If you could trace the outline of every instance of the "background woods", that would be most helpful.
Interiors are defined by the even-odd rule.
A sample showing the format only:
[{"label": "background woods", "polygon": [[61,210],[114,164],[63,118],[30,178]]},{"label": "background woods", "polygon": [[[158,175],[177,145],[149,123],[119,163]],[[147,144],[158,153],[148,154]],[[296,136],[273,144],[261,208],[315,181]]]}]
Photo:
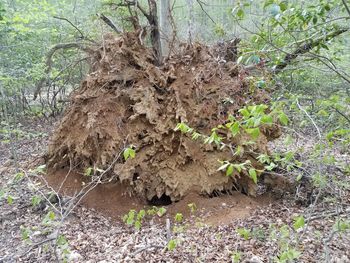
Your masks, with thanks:
[{"label": "background woods", "polygon": [[350,2],[346,0],[289,1],[281,0],[101,0],[97,1],[73,0],[2,0],[0,4],[0,230],[0,262],[158,262],[166,260],[175,262],[350,262],[350,176]]}]

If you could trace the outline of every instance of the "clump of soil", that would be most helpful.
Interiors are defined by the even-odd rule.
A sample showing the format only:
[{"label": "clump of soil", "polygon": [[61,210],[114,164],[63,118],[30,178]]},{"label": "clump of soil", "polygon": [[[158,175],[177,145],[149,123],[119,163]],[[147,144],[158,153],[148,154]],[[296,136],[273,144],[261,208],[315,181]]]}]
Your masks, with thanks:
[{"label": "clump of soil", "polygon": [[[97,167],[101,169],[112,168],[109,176],[129,185],[134,192],[150,200],[167,196],[173,201],[178,200],[191,191],[208,194],[238,189],[255,196],[256,186],[246,172],[236,173],[229,177],[219,170],[218,160],[228,160],[236,163],[251,160],[252,164],[259,168],[252,152],[268,154],[267,142],[278,134],[275,126],[264,129],[255,144],[245,146],[246,150],[242,155],[233,157],[229,149],[220,150],[215,146],[201,143],[173,130],[178,122],[184,122],[200,133],[209,135],[213,127],[225,123],[229,114],[236,115],[238,110],[248,104],[266,103],[269,99],[268,95],[260,90],[252,90],[247,80],[248,74],[233,61],[224,61],[213,48],[198,44],[190,46],[183,45],[177,55],[171,56],[162,67],[156,67],[151,50],[143,45],[137,34],[127,33],[121,37],[105,36],[102,46],[96,50],[91,72],[82,83],[80,88],[71,96],[71,104],[66,111],[50,142],[47,158],[48,166],[51,171],[66,168],[81,172],[90,167]],[[121,154],[124,148],[133,144],[137,152],[135,158],[124,161]],[[246,133],[232,138],[234,144],[239,145],[248,139]]]}]

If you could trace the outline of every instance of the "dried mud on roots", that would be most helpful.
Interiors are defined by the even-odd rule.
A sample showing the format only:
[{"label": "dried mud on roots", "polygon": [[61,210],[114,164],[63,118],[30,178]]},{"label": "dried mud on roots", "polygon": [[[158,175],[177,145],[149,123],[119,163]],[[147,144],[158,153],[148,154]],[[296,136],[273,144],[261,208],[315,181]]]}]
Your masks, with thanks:
[{"label": "dried mud on roots", "polygon": [[[161,68],[155,66],[151,50],[140,43],[136,34],[129,33],[121,37],[106,35],[102,46],[96,50],[91,72],[82,83],[80,88],[71,96],[71,103],[51,139],[47,156],[48,167],[51,172],[59,169],[70,168],[82,172],[89,167],[96,167],[103,169],[113,166],[108,176],[129,184],[132,191],[150,200],[155,197],[169,196],[172,201],[178,200],[191,191],[208,194],[238,188],[251,195],[255,194],[256,186],[245,172],[228,177],[218,170],[218,160],[229,160],[236,163],[251,159],[253,166],[258,164],[248,152],[234,158],[228,149],[221,150],[212,145],[205,145],[175,131],[177,123],[184,122],[202,134],[209,135],[213,127],[224,123],[229,114],[236,115],[238,110],[247,104],[266,103],[269,99],[267,94],[260,90],[252,91],[249,85],[247,73],[233,62],[223,62],[214,48],[198,44],[191,46],[182,46],[178,54],[170,57]],[[264,129],[254,145],[245,146],[258,153],[268,153],[267,141],[274,138],[279,131],[274,127]],[[125,147],[132,144],[136,148],[136,157],[125,162],[122,158],[115,159]],[[246,134],[242,134],[231,139],[237,145],[248,139]]]}]

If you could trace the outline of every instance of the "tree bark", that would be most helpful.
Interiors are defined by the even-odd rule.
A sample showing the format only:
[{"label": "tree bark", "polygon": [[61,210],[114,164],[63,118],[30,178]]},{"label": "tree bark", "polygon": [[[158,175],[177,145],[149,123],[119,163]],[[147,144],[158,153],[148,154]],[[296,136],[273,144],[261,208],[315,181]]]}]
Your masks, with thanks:
[{"label": "tree bark", "polygon": [[172,37],[170,22],[170,15],[171,17],[170,8],[171,8],[170,1],[172,0],[163,0],[161,1],[160,10],[160,23],[161,39],[162,55],[166,57],[169,53],[169,42]]},{"label": "tree bark", "polygon": [[150,15],[146,16],[151,27],[151,33],[150,35],[154,54],[155,58],[155,65],[160,66],[162,62],[162,50],[160,36],[159,26],[157,12],[157,8],[156,1],[154,0],[148,0],[149,6],[149,14]]},{"label": "tree bark", "polygon": [[328,41],[349,30],[349,28],[342,28],[335,31],[333,31],[329,33],[325,36],[323,36],[314,40],[311,40],[306,42],[299,47],[294,51],[293,52],[286,55],[283,61],[279,64],[273,69],[273,73],[278,74],[294,60],[299,56],[304,54],[308,52],[323,42]]}]

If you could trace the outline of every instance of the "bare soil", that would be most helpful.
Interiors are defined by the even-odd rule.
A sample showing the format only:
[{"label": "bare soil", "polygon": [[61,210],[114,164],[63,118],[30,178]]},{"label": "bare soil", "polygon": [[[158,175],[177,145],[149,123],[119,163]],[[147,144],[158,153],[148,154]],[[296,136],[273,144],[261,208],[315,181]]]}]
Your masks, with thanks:
[{"label": "bare soil", "polygon": [[[210,197],[193,192],[188,194],[181,200],[166,206],[167,212],[170,216],[175,216],[175,214],[180,213],[187,217],[191,216],[191,212],[187,204],[195,204],[198,215],[207,223],[214,225],[218,225],[227,223],[234,219],[240,219],[248,217],[251,211],[257,208],[267,206],[274,202],[274,198],[269,193],[256,197],[250,197],[239,192],[233,192],[230,194],[223,194],[214,197]],[[102,214],[115,220],[121,221],[122,216],[129,212],[131,209],[138,210],[152,208],[152,204],[127,190],[128,186],[116,181],[115,183],[104,184],[94,187],[82,201],[81,204],[88,208],[94,209]],[[61,194],[67,196],[72,196],[80,191],[84,185],[89,181],[86,176],[73,172],[68,173],[66,170],[62,170],[50,175],[44,176],[48,184]]]}]

